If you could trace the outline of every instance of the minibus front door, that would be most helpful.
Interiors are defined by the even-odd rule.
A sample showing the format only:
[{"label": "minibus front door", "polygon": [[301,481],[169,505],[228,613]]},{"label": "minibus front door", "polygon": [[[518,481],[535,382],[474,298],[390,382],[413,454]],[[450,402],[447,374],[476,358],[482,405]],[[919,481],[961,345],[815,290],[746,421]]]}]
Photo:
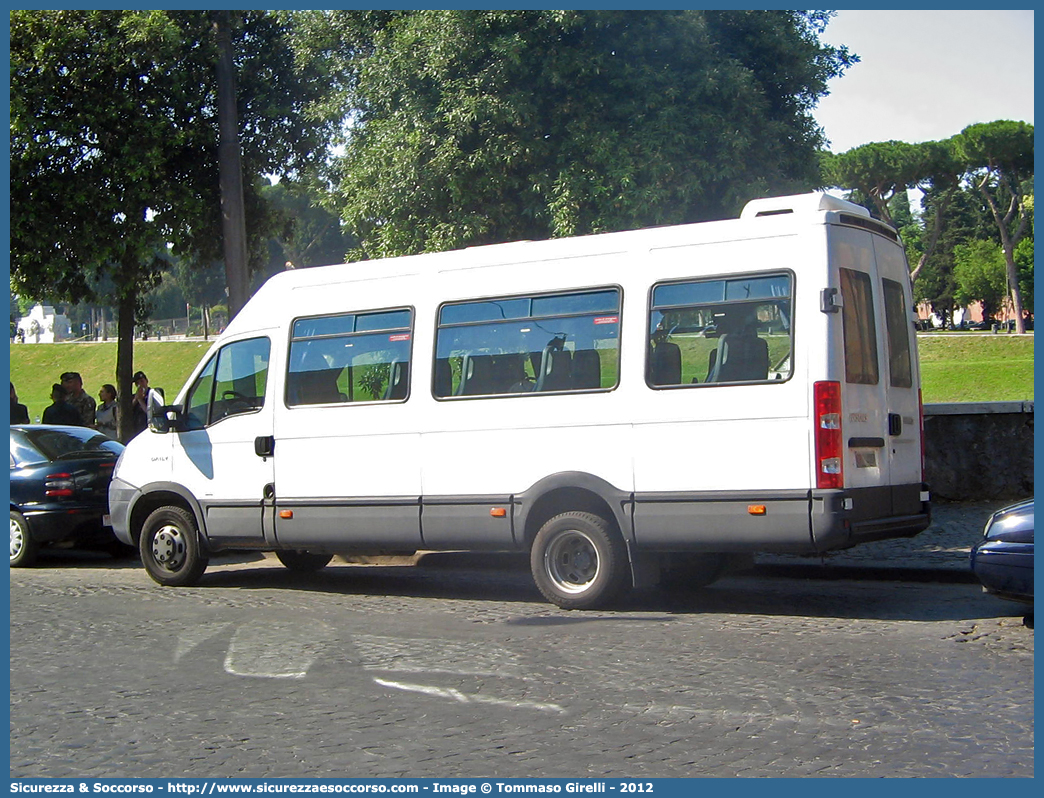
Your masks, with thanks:
[{"label": "minibus front door", "polygon": [[266,397],[270,343],[268,337],[256,337],[228,343],[219,349],[199,373],[185,399],[185,429],[178,433],[175,447],[182,451],[175,459],[179,464],[181,480],[197,500],[205,516],[206,536],[215,548],[261,546],[264,542],[262,519],[263,496],[274,479],[273,456],[258,456],[256,440],[272,436],[272,402]]}]

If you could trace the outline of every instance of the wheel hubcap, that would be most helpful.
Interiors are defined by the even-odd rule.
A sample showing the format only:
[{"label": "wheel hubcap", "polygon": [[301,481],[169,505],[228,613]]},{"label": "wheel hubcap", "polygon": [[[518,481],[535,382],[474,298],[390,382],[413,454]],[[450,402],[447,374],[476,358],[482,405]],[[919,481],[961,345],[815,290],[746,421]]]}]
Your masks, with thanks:
[{"label": "wheel hubcap", "polygon": [[24,545],[23,533],[20,525],[15,520],[11,519],[10,524],[10,557],[13,559],[20,553]]},{"label": "wheel hubcap", "polygon": [[574,530],[561,533],[547,549],[545,556],[545,564],[547,572],[557,588],[567,593],[579,593],[588,589],[598,573],[598,553],[593,543],[584,533]]},{"label": "wheel hubcap", "polygon": [[176,526],[166,525],[157,531],[152,541],[151,551],[155,561],[166,569],[174,571],[179,569],[186,561],[186,547],[184,535]]}]

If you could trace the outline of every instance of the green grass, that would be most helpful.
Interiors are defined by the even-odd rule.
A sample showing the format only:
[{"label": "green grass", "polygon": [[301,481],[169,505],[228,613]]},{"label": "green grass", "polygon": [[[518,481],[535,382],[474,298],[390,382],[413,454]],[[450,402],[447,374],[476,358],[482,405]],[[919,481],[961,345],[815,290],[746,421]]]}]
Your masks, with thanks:
[{"label": "green grass", "polygon": [[[1034,336],[956,334],[918,336],[921,363],[923,396],[925,403],[956,402],[1019,401],[1034,400],[1033,360]],[[79,371],[83,378],[85,387],[95,399],[101,384],[115,383],[116,343],[90,343],[15,345],[10,347],[10,371],[21,401],[28,406],[31,418],[35,419],[49,403],[50,388],[63,371]],[[151,385],[163,388],[168,399],[172,400],[210,344],[206,342],[165,342],[148,341],[134,343],[134,370],[144,370],[149,376]],[[698,353],[701,363],[706,363],[706,353]]]},{"label": "green grass", "polygon": [[954,402],[1021,401],[1034,400],[1034,336],[957,334],[918,336],[918,344],[921,366],[923,396],[925,403]]},{"label": "green grass", "polygon": [[[98,390],[105,383],[116,384],[115,374],[117,351],[115,342],[100,343],[28,344],[10,346],[10,377],[16,388],[20,402],[27,406],[31,419],[35,420],[49,404],[51,387],[64,371],[78,371],[83,379],[85,389],[97,401]],[[146,341],[134,343],[134,371],[142,370],[149,376],[150,386],[162,388],[167,398],[172,400],[212,342],[194,341],[182,342]]]}]

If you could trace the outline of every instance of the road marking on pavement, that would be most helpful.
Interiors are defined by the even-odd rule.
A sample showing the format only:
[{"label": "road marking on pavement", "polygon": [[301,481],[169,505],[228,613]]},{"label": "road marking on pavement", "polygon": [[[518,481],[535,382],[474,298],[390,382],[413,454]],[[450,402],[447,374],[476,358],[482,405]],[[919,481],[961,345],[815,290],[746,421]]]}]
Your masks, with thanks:
[{"label": "road marking on pavement", "polygon": [[199,645],[220,633],[230,626],[231,622],[224,622],[208,623],[204,622],[182,632],[178,636],[174,658],[175,663]]},{"label": "road marking on pavement", "polygon": [[399,638],[371,635],[353,635],[352,639],[358,648],[365,669],[404,673],[446,673],[475,676],[500,676],[524,679],[529,678],[515,653],[499,646],[482,643],[441,639]]},{"label": "road marking on pavement", "polygon": [[409,692],[414,692],[432,696],[451,699],[461,703],[472,703],[489,704],[514,708],[529,709],[565,714],[566,710],[558,704],[527,701],[518,701],[474,694],[469,695],[455,689],[390,681],[374,677],[374,682],[382,686]]},{"label": "road marking on pavement", "polygon": [[224,663],[224,670],[231,675],[260,678],[304,678],[312,665],[324,648],[326,640],[333,636],[331,628],[327,624],[314,620],[296,619],[292,621],[260,620],[250,621],[237,628],[230,642]]}]

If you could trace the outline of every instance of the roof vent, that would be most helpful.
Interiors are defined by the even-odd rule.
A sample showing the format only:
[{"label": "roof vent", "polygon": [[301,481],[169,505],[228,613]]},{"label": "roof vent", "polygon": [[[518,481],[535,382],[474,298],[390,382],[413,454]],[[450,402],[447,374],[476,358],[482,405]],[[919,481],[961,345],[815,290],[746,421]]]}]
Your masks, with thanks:
[{"label": "roof vent", "polygon": [[752,200],[746,204],[741,213],[740,218],[747,219],[796,213],[796,214],[829,211],[841,211],[870,218],[869,212],[863,207],[823,192]]}]

